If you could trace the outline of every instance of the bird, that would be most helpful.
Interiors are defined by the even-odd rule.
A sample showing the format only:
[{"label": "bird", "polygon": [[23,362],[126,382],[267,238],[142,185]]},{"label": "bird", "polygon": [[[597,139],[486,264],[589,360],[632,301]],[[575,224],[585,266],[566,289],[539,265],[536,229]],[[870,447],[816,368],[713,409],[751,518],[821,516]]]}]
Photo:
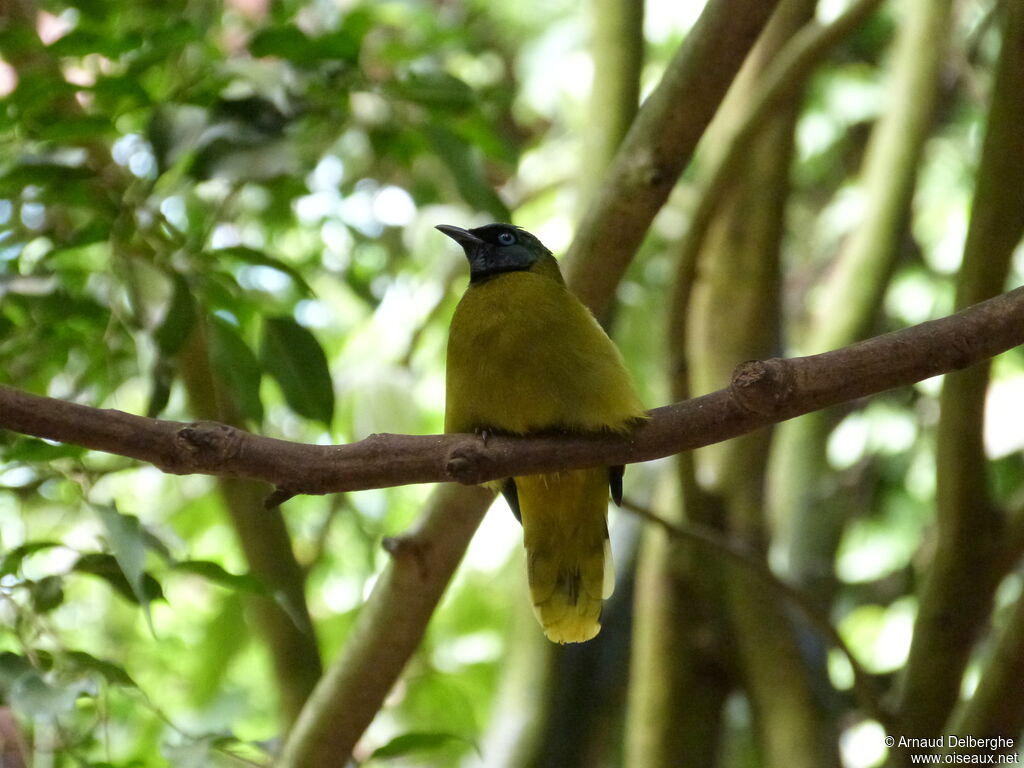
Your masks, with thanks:
[{"label": "bird", "polygon": [[[454,312],[449,333],[446,360],[445,432],[514,435],[545,433],[627,433],[647,416],[618,349],[583,303],[567,288],[555,258],[536,236],[512,224],[494,223],[471,229],[442,224],[435,227],[461,246],[470,265],[470,281]],[[623,466],[554,472],[509,478],[489,484],[502,492],[522,526],[529,588],[534,612],[547,638],[558,644],[585,642],[598,635],[603,601],[610,597],[615,583],[607,523],[609,489],[616,504],[621,503]]]}]

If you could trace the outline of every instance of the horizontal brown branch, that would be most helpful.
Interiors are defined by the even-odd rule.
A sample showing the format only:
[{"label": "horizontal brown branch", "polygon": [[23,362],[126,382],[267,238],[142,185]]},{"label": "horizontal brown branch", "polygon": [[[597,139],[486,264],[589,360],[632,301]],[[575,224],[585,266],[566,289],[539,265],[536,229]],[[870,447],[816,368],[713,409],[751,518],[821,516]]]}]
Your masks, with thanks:
[{"label": "horizontal brown branch", "polygon": [[476,436],[463,434],[422,436],[378,434],[352,444],[329,446],[295,443],[259,436],[214,422],[185,423],[141,417],[114,410],[104,410],[0,387],[0,428],[134,458],[175,474],[201,473],[261,479],[294,493],[321,494],[417,483],[452,481],[473,484],[505,477],[576,468],[643,462],[719,442],[795,416],[967,367],[1024,343],[1024,288],[1018,288],[956,314],[877,337],[830,352],[805,357],[746,362],[737,367],[728,388],[650,411],[650,418],[625,438],[611,435]]}]

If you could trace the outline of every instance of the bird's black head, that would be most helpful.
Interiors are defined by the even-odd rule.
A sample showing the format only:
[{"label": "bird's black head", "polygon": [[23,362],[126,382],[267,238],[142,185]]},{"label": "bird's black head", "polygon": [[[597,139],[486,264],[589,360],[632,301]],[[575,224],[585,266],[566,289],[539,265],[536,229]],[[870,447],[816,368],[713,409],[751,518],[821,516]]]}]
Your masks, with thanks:
[{"label": "bird's black head", "polygon": [[475,283],[501,273],[528,270],[544,258],[550,256],[550,251],[533,235],[522,229],[510,224],[495,223],[468,230],[448,225],[437,225],[437,229],[453,239],[462,246],[470,265],[471,283]]}]

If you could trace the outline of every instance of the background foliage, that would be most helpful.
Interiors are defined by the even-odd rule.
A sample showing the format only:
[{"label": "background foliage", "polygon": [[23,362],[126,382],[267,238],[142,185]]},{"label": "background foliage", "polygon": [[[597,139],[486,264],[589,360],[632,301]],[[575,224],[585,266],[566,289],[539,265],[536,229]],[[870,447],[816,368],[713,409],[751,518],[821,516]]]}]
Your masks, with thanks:
[{"label": "background foliage", "polygon": [[[346,443],[376,432],[440,432],[447,321],[464,283],[464,264],[433,224],[514,220],[562,253],[606,157],[590,143],[617,106],[587,106],[610,83],[594,78],[590,36],[614,3],[441,1],[106,3],[3,0],[0,16],[0,382],[57,397],[174,419],[212,418],[291,440]],[[37,766],[231,765],[266,762],[328,660],[335,656],[386,558],[379,541],[410,526],[427,493],[415,486],[287,502],[283,516],[260,509],[265,488],[204,477],[169,477],[121,458],[5,433],[0,438],[0,694]],[[618,288],[613,333],[649,406],[725,385],[730,367],[749,357],[812,352],[946,313],[981,298],[958,284],[1004,27],[1005,8],[987,0],[931,3],[886,3],[820,62],[801,97],[777,109],[760,133],[707,233],[694,283],[680,266],[680,244],[734,118],[775,54],[806,20],[832,21],[845,3],[789,1],[725,107]],[[621,584],[600,639],[586,649],[548,649],[528,613],[518,526],[497,506],[479,531],[417,654],[355,754],[370,764],[483,765],[879,765],[883,730],[853,703],[849,669],[776,601],[762,609],[761,586],[709,554],[667,541],[622,513],[612,516]],[[629,468],[626,493],[640,506],[742,535],[832,618],[862,663],[897,700],[922,592],[936,560],[937,452],[942,450],[940,382],[932,380],[806,422],[701,451],[695,460]],[[965,563],[951,583],[982,587],[950,703],[914,733],[945,725],[958,694],[969,703],[1018,607],[1016,560],[1024,486],[1024,355],[1015,350],[994,363],[979,461],[968,469],[985,490],[968,503],[1003,512],[999,568]],[[918,22],[940,30],[933,75],[909,100],[922,108],[904,199],[886,197],[890,236],[864,245],[879,260],[844,267],[878,196],[868,158],[893,111],[886,100],[914,61],[898,47]],[[696,4],[648,1],[632,91],[652,88],[697,16]],[[987,263],[976,270],[999,286],[1024,282],[1024,258]],[[771,688],[796,721],[785,722],[764,709]],[[864,312],[831,332],[865,286]],[[807,683],[798,693],[768,675],[770,667]],[[1019,734],[1024,700],[1005,703]],[[900,182],[890,164],[881,185]]]}]

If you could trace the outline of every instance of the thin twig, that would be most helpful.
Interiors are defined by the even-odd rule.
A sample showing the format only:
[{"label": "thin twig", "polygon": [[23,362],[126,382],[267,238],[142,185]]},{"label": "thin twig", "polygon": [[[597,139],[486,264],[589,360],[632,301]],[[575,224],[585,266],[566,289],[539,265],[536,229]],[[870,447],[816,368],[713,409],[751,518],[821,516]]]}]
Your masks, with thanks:
[{"label": "thin twig", "polygon": [[810,625],[814,628],[847,659],[853,674],[853,688],[864,712],[882,725],[888,733],[898,733],[893,717],[881,703],[881,696],[873,678],[863,667],[832,623],[812,602],[803,592],[776,576],[766,564],[752,553],[745,550],[741,541],[732,541],[710,527],[694,523],[683,525],[673,523],[650,510],[625,498],[622,507],[641,518],[660,527],[671,537],[686,540],[708,548],[748,570],[766,586],[799,610]]},{"label": "thin twig", "polygon": [[711,169],[698,184],[697,203],[685,235],[679,243],[676,258],[680,280],[691,280],[699,252],[723,196],[734,179],[738,166],[748,158],[750,142],[759,132],[767,119],[778,113],[779,106],[801,94],[804,85],[822,59],[840,42],[861,25],[882,0],[857,0],[847,10],[828,25],[823,26],[815,22],[806,25],[781,52],[764,75],[759,89],[750,99],[744,113],[723,144],[723,148],[711,161]]}]

